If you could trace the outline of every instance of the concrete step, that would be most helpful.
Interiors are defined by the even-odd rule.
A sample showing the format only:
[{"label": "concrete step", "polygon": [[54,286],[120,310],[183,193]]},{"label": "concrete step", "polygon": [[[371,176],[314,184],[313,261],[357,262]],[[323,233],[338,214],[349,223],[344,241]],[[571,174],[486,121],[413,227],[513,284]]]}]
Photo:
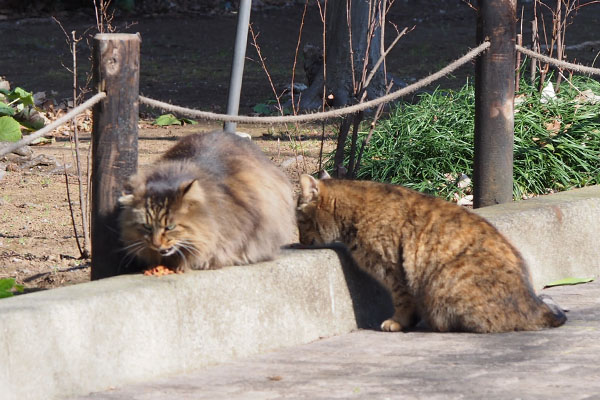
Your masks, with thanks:
[{"label": "concrete step", "polygon": [[176,400],[321,399],[507,399],[590,399],[600,396],[600,366],[597,361],[600,357],[600,283],[552,288],[544,291],[569,310],[567,326],[536,332],[520,332],[484,335],[461,333],[443,333],[424,332],[392,333],[363,330],[240,360],[202,369],[193,373],[155,379],[144,383],[78,397],[77,400]]},{"label": "concrete step", "polygon": [[[249,266],[166,276],[160,278],[137,275],[123,276],[0,300],[0,346],[3,355],[0,364],[0,387],[3,399],[57,399],[155,379],[162,376],[189,372],[199,368],[349,332],[360,328],[375,329],[380,321],[392,313],[388,295],[378,284],[356,268],[341,250],[287,250],[276,261]],[[600,188],[592,187],[516,203],[478,210],[510,238],[530,263],[535,284],[538,288],[548,281],[569,276],[597,277],[600,273],[597,217],[600,213]]]}]

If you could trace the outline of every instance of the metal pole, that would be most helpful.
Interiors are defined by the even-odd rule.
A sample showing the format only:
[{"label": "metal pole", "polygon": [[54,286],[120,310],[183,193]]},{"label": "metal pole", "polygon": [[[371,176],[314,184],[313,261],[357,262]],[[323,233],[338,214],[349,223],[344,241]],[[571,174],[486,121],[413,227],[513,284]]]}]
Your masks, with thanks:
[{"label": "metal pole", "polygon": [[474,169],[474,208],[512,201],[513,180],[514,102],[515,73],[516,0],[478,0],[477,43],[487,40],[491,42],[491,47],[476,60],[475,95],[475,126]]},{"label": "metal pole", "polygon": [[[251,0],[240,0],[237,28],[234,53],[233,57],[228,97],[227,112],[228,115],[238,115],[241,88],[242,82],[247,41],[251,6]],[[236,123],[232,122],[224,122],[224,131],[232,133],[236,131]]]},{"label": "metal pole", "polygon": [[93,47],[94,81],[99,91],[106,92],[107,97],[93,107],[93,113],[91,194],[91,243],[92,247],[91,270],[91,280],[117,275],[121,257],[119,237],[117,201],[128,177],[137,171],[138,141],[140,38],[135,34],[99,34],[94,37]]}]

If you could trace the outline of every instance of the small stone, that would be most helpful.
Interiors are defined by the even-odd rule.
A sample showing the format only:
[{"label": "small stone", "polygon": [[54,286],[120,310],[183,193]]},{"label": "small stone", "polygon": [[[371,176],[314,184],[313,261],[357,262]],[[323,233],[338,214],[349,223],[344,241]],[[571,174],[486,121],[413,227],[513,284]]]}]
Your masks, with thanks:
[{"label": "small stone", "polygon": [[471,179],[465,174],[461,174],[459,178],[457,180],[457,185],[458,187],[463,189],[471,185]]},{"label": "small stone", "polygon": [[34,152],[27,146],[23,146],[13,151],[13,153],[14,153],[21,156],[28,156],[32,154]]},{"label": "small stone", "polygon": [[468,195],[464,197],[458,199],[457,204],[457,205],[462,206],[469,206],[473,205],[473,195]]},{"label": "small stone", "polygon": [[19,168],[17,164],[15,163],[11,163],[7,165],[5,169],[9,172],[14,172],[19,171]]},{"label": "small stone", "polygon": [[0,77],[0,89],[9,90],[10,90],[10,84],[6,79],[5,81],[4,77]]}]

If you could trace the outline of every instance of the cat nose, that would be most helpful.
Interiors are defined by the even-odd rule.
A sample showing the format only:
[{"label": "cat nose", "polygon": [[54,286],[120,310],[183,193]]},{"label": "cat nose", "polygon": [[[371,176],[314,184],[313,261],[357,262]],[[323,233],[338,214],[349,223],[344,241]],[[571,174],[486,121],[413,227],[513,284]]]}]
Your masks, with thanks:
[{"label": "cat nose", "polygon": [[171,249],[172,248],[167,248],[163,249],[160,249],[159,251],[161,255],[166,255],[170,253]]}]

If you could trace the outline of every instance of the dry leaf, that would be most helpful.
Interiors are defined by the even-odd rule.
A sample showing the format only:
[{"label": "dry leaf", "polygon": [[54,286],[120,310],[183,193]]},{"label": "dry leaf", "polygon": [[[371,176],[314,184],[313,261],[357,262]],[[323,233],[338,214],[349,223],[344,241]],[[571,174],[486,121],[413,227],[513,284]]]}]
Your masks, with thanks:
[{"label": "dry leaf", "polygon": [[599,104],[600,104],[600,95],[596,95],[591,89],[587,89],[579,94],[573,99],[578,103]]},{"label": "dry leaf", "polygon": [[546,130],[550,132],[550,136],[554,136],[555,135],[559,132],[561,128],[561,124],[560,120],[556,119],[552,121],[545,123],[545,126]]}]

